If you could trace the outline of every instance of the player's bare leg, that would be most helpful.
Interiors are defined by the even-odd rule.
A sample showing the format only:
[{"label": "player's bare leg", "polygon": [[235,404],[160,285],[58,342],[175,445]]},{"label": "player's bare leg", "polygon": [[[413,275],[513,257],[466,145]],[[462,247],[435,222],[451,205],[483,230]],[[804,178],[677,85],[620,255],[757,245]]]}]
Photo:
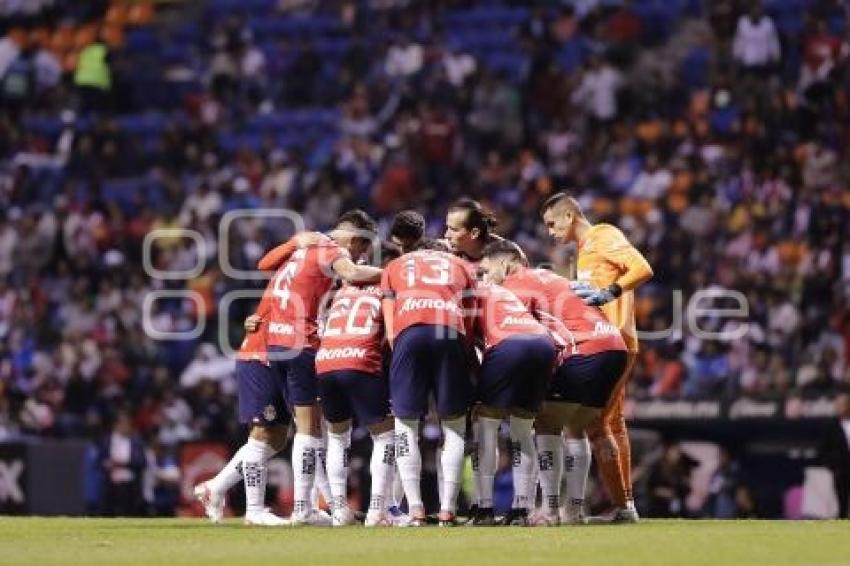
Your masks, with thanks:
[{"label": "player's bare leg", "polygon": [[323,442],[319,407],[315,405],[296,406],[294,416],[296,431],[293,442],[292,455],[292,460],[294,480],[294,509],[291,520],[294,525],[308,524],[319,525],[330,525],[330,519],[327,515],[316,510],[312,503],[312,490],[315,484],[316,468],[318,464],[317,451],[323,448]]},{"label": "player's bare leg", "polygon": [[392,488],[395,466],[394,422],[390,417],[381,423],[368,427],[373,443],[372,454],[370,462],[371,490],[370,502],[364,526],[370,527],[377,526],[389,526],[393,524],[392,519],[386,514],[386,494]]},{"label": "player's bare leg", "polygon": [[480,406],[476,409],[477,417],[476,421],[479,432],[477,444],[478,476],[477,480],[478,490],[478,508],[470,522],[470,526],[491,526],[496,524],[493,508],[494,479],[498,464],[498,434],[501,423],[508,415],[508,411],[493,407]]}]

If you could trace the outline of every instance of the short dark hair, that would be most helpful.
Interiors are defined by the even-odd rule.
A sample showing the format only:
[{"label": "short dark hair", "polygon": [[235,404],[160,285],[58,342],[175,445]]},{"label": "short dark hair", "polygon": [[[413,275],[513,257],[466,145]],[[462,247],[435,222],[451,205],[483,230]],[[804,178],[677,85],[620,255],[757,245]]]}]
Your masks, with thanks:
[{"label": "short dark hair", "polygon": [[565,192],[558,192],[548,198],[543,204],[540,211],[541,215],[558,204],[570,196]]},{"label": "short dark hair", "polygon": [[479,231],[479,239],[486,242],[489,238],[490,230],[497,225],[497,221],[494,215],[485,209],[478,201],[468,198],[463,198],[454,202],[449,208],[449,212],[459,210],[467,212],[464,226],[468,231],[476,227]]},{"label": "short dark hair", "polygon": [[551,209],[563,203],[571,207],[579,216],[583,216],[583,213],[579,204],[574,197],[572,197],[569,193],[562,191],[550,196],[543,204],[540,211],[541,216]]},{"label": "short dark hair", "polygon": [[358,230],[373,234],[377,233],[377,222],[367,213],[360,209],[352,209],[342,214],[337,220],[334,226],[336,228],[345,223],[350,224]]},{"label": "short dark hair", "polygon": [[522,250],[515,242],[505,239],[497,240],[485,246],[482,251],[482,257],[492,257],[505,255],[522,262],[526,261],[525,253]]},{"label": "short dark hair", "polygon": [[417,241],[421,239],[424,235],[426,222],[422,214],[414,210],[405,210],[398,213],[395,217],[392,223],[389,234],[400,239],[406,240]]},{"label": "short dark hair", "polygon": [[375,267],[384,267],[391,261],[400,257],[403,253],[401,248],[395,244],[386,241],[382,241],[380,247],[380,256],[376,258],[378,265]]},{"label": "short dark hair", "polygon": [[448,244],[443,240],[430,238],[426,238],[419,241],[414,248],[414,251],[425,250],[440,251],[450,253],[452,252]]}]

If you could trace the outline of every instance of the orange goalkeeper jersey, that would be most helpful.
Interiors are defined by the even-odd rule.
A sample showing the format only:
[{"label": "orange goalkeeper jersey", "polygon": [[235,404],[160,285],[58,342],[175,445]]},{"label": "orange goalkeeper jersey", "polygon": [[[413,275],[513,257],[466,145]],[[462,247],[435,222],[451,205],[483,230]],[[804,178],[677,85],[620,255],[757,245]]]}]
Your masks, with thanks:
[{"label": "orange goalkeeper jersey", "polygon": [[[587,281],[600,288],[606,287],[616,282],[625,288],[629,281],[620,278],[634,269],[643,274],[652,271],[647,261],[637,249],[630,244],[622,232],[613,225],[602,223],[593,226],[586,232],[584,238],[578,243],[577,280]],[[639,351],[634,309],[634,291],[624,289],[622,295],[617,299],[600,307],[609,321],[620,329],[627,348],[631,352]]]}]

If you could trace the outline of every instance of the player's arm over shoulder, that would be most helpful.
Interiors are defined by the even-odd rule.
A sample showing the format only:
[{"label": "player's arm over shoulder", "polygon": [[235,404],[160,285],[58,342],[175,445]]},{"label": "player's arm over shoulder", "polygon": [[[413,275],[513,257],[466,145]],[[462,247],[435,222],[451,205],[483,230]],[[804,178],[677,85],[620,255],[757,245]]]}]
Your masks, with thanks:
[{"label": "player's arm over shoulder", "polygon": [[380,281],[382,272],[381,268],[365,265],[359,265],[354,263],[351,258],[346,255],[342,255],[332,262],[332,270],[342,279],[348,282],[357,283],[370,283]]},{"label": "player's arm over shoulder", "polygon": [[616,282],[623,291],[633,290],[653,276],[653,271],[649,263],[639,251],[630,243],[621,230],[611,225],[603,225],[597,234],[594,244],[597,252],[601,254],[609,261],[615,264],[622,273]]}]

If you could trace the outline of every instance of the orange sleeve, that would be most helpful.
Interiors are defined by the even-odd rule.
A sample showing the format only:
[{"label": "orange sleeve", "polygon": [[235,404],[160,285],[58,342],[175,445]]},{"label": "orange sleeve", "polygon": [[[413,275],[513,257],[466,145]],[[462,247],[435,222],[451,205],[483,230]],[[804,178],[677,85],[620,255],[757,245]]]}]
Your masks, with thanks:
[{"label": "orange sleeve", "polygon": [[264,318],[268,315],[271,310],[271,296],[267,294],[264,294],[259,303],[256,310],[255,314],[260,317]]},{"label": "orange sleeve", "polygon": [[605,231],[605,236],[600,241],[600,251],[606,260],[617,266],[621,274],[615,282],[625,291],[633,290],[653,276],[653,270],[642,254],[630,243],[619,229],[612,226]]},{"label": "orange sleeve", "polygon": [[258,261],[257,268],[261,271],[274,271],[290,258],[293,253],[298,249],[297,244],[293,238],[292,238],[285,243],[277,246],[267,253]]}]

